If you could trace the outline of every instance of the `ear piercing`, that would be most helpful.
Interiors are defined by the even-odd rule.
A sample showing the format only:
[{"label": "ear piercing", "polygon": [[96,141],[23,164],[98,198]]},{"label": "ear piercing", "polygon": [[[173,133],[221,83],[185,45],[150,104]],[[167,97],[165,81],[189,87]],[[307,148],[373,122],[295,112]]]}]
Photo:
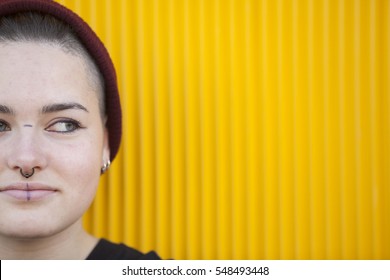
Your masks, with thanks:
[{"label": "ear piercing", "polygon": [[23,172],[22,168],[20,168],[20,172],[22,176],[26,178],[26,179],[30,177],[34,174],[35,171],[34,168],[32,168],[30,173],[24,172]]},{"label": "ear piercing", "polygon": [[109,159],[103,166],[101,169],[101,174],[103,174],[107,171],[110,166],[111,163]]}]

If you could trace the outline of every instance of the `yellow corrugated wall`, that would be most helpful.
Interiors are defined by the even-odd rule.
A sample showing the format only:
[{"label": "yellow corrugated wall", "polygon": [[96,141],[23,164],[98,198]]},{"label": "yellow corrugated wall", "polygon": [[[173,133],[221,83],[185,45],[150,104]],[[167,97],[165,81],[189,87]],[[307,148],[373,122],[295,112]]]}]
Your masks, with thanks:
[{"label": "yellow corrugated wall", "polygon": [[390,1],[380,0],[117,0],[108,1],[61,0],[64,4],[79,13],[99,34],[111,53],[118,72],[124,115],[124,130],[122,147],[108,174],[103,176],[96,200],[85,218],[85,226],[93,234],[145,250],[156,249],[163,258],[188,259],[390,259]]}]

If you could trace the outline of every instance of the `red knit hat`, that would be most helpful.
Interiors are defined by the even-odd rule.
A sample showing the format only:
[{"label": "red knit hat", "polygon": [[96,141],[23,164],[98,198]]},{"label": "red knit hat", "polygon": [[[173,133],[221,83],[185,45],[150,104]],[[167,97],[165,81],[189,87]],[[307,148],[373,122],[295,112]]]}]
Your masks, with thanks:
[{"label": "red knit hat", "polygon": [[85,47],[101,72],[105,82],[105,106],[107,117],[107,121],[106,125],[109,135],[110,157],[111,161],[115,158],[119,148],[121,137],[122,128],[121,121],[121,109],[117,83],[116,73],[111,59],[105,47],[95,33],[83,19],[73,12],[65,7],[51,0],[0,0],[0,17],[21,12],[33,11],[51,15],[60,20],[70,25],[75,32],[81,42]]}]

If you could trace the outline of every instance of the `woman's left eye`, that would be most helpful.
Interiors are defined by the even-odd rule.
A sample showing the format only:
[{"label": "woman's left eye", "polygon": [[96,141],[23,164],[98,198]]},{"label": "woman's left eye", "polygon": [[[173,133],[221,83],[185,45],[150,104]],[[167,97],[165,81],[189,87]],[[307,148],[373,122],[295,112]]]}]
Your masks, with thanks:
[{"label": "woman's left eye", "polygon": [[3,132],[11,130],[9,126],[6,122],[0,120],[0,132]]},{"label": "woman's left eye", "polygon": [[51,125],[47,128],[44,130],[51,132],[66,133],[70,133],[82,128],[79,122],[72,120],[60,120],[62,121],[58,121]]}]

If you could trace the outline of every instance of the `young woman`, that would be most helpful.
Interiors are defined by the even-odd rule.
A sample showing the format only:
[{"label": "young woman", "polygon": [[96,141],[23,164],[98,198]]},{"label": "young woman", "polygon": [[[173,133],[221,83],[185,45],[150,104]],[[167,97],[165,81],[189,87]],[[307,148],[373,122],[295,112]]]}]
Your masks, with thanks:
[{"label": "young woman", "polygon": [[97,239],[86,232],[82,226],[82,216],[89,207],[95,195],[101,173],[106,171],[118,150],[121,134],[121,112],[114,68],[106,49],[88,25],[75,14],[57,3],[49,0],[0,0],[0,216],[0,259],[158,259],[154,252],[143,254],[122,244],[115,244],[103,239]]}]

